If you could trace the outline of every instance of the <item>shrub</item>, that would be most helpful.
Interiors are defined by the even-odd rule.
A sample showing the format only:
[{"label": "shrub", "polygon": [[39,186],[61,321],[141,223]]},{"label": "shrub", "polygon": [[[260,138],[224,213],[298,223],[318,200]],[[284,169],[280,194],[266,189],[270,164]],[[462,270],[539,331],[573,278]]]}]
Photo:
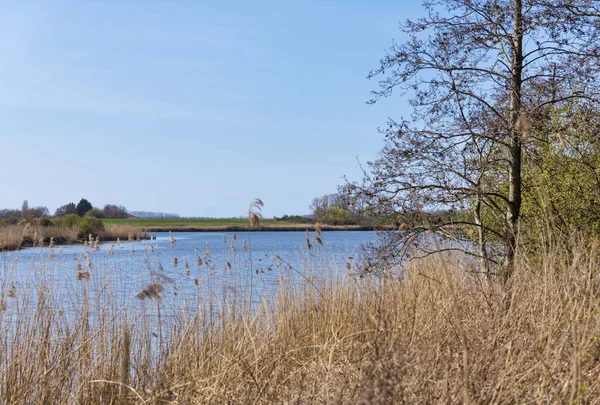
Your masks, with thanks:
[{"label": "shrub", "polygon": [[324,217],[322,219],[324,223],[334,225],[350,225],[355,222],[352,217],[349,211],[345,209],[337,207],[330,207],[326,209]]},{"label": "shrub", "polygon": [[53,222],[49,219],[47,218],[41,218],[39,221],[39,225],[43,227],[49,227],[53,226]]},{"label": "shrub", "polygon": [[84,215],[87,217],[99,218],[100,219],[105,218],[105,216],[103,212],[99,209],[98,208],[94,208],[90,210]]},{"label": "shrub", "polygon": [[6,220],[9,225],[17,225],[19,222],[20,218],[18,217],[10,217]]},{"label": "shrub", "polygon": [[87,237],[90,234],[94,236],[98,236],[100,232],[104,231],[104,225],[101,219],[87,216],[80,220],[79,226],[80,228],[79,236],[83,238]]},{"label": "shrub", "polygon": [[79,226],[81,219],[78,215],[74,214],[69,214],[64,217],[62,221],[65,226],[72,227]]}]

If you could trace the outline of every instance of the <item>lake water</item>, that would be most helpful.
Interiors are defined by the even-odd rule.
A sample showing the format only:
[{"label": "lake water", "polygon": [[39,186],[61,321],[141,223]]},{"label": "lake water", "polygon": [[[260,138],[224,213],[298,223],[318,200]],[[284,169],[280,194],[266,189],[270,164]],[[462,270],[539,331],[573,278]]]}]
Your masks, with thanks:
[{"label": "lake water", "polygon": [[[177,305],[186,305],[208,294],[240,293],[247,298],[252,285],[252,303],[259,303],[261,299],[274,295],[282,278],[299,284],[314,282],[316,278],[355,267],[360,257],[361,245],[377,238],[375,232],[323,232],[322,246],[315,238],[316,233],[310,233],[310,250],[304,232],[204,233],[173,233],[174,243],[168,233],[158,233],[155,240],[113,243],[101,243],[97,247],[80,245],[30,248],[13,252],[0,252],[0,290],[5,296],[28,294],[34,304],[41,285],[60,298],[63,310],[68,311],[85,294],[93,299],[110,300],[113,305],[128,305],[140,300],[135,298],[149,285],[158,281],[163,289],[161,295]],[[5,298],[5,306],[18,305]]]}]

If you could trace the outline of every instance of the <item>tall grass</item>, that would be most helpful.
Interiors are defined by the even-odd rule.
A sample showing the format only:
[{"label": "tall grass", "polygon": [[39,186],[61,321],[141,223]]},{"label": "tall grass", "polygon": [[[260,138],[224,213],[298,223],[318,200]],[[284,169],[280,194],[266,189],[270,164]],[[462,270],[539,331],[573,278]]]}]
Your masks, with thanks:
[{"label": "tall grass", "polygon": [[[65,296],[43,277],[34,277],[26,289],[16,291],[5,282],[0,292],[0,399],[6,404],[123,404],[212,403],[217,404],[324,403],[600,403],[600,260],[598,244],[573,241],[571,246],[541,251],[534,262],[521,257],[509,292],[475,274],[469,264],[450,254],[413,263],[402,276],[357,278],[344,270],[319,279],[306,270],[302,283],[283,271],[276,299],[263,301],[253,312],[247,311],[249,297],[242,292],[225,294],[218,291],[199,297],[193,306],[176,306],[160,289],[125,302],[117,301],[109,289],[94,289],[82,278],[66,309]],[[160,335],[156,324],[157,311],[162,311],[163,320]]]},{"label": "tall grass", "polygon": [[[15,250],[26,247],[41,246],[47,246],[51,243],[56,244],[71,244],[81,242],[88,239],[88,235],[82,238],[80,228],[76,226],[57,225],[53,226],[46,226],[27,224],[21,224],[17,225],[8,225],[0,226],[0,251],[11,250]],[[147,239],[149,236],[147,232],[137,227],[129,225],[108,225],[94,236],[103,241],[116,240],[118,239],[125,240],[134,240]]]}]

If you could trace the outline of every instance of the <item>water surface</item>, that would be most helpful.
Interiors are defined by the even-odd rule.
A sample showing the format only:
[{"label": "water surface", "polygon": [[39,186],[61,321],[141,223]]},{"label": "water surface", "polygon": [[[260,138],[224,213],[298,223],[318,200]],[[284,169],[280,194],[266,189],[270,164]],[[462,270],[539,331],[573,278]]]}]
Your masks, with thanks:
[{"label": "water surface", "polygon": [[0,283],[5,296],[10,289],[16,294],[30,294],[34,302],[42,280],[55,296],[63,297],[64,309],[68,311],[81,297],[84,290],[87,297],[111,300],[112,305],[125,305],[135,301],[139,293],[152,283],[159,282],[163,288],[161,295],[178,304],[195,302],[209,294],[240,293],[247,297],[252,286],[252,301],[256,302],[275,293],[282,278],[301,284],[354,266],[359,261],[361,244],[375,240],[376,236],[373,231],[334,232],[323,232],[322,245],[315,239],[315,232],[309,234],[310,250],[304,232],[207,233],[197,232],[173,234],[173,244],[170,233],[158,233],[156,240],[110,242],[94,245],[82,245],[28,248],[20,251],[0,253]]}]

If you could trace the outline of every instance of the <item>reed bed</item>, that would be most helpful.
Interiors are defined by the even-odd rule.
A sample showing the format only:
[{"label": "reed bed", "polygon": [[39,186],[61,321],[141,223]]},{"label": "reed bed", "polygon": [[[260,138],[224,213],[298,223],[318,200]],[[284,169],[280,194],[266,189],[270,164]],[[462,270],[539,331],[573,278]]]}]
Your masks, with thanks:
[{"label": "reed bed", "polygon": [[106,225],[104,230],[100,232],[99,236],[101,241],[116,241],[117,239],[122,240],[142,240],[150,238],[150,232],[144,229],[129,225]]},{"label": "reed bed", "polygon": [[57,244],[66,243],[73,243],[79,240],[78,234],[79,230],[73,227],[64,226],[46,227],[38,225],[24,224],[19,225],[8,225],[0,227],[0,250],[14,250],[25,247],[37,246],[41,246],[49,244],[51,239]]},{"label": "reed bed", "polygon": [[[39,246],[47,246],[51,244],[61,245],[78,243],[88,239],[89,235],[81,236],[81,230],[77,227],[61,225],[55,226],[46,226],[27,224],[20,224],[18,225],[8,225],[0,226],[0,251],[13,250],[17,250],[21,248]],[[104,229],[96,233],[93,237],[103,241],[124,240],[137,240],[149,238],[149,233],[137,227],[129,225],[107,225]]]},{"label": "reed bed", "polygon": [[[16,290],[5,282],[0,292],[0,399],[5,404],[205,404],[260,404],[283,403],[293,404],[490,403],[600,403],[600,261],[598,243],[573,242],[569,248],[548,248],[533,260],[520,259],[509,291],[473,272],[471,264],[452,254],[415,262],[400,275],[356,277],[351,268],[329,273],[328,277],[315,277],[307,265],[300,282],[283,271],[276,297],[250,309],[250,297],[240,289],[235,293],[219,291],[197,297],[194,305],[176,306],[163,294],[164,282],[158,279],[130,300],[117,301],[108,288],[90,289],[89,278],[82,277],[67,304],[78,316],[68,316],[64,297],[41,277],[33,277],[26,289]],[[100,275],[91,272],[92,281]]]}]

